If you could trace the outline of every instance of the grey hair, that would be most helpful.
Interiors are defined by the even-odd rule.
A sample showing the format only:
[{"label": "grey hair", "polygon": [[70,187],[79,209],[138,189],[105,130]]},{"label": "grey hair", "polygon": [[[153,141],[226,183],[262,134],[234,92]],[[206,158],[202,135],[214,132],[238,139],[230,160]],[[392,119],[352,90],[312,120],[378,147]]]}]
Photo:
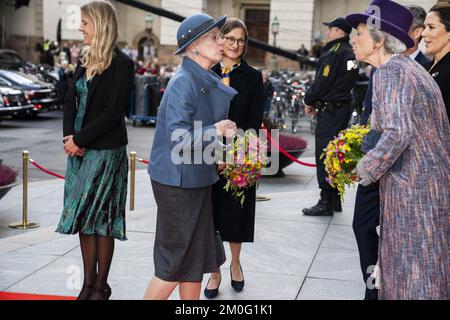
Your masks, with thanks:
[{"label": "grey hair", "polygon": [[386,53],[393,54],[399,54],[405,52],[407,49],[407,45],[395,37],[388,33],[375,28],[368,25],[369,29],[369,32],[373,40],[377,43],[381,42],[384,38],[384,48],[386,52]]},{"label": "grey hair", "polygon": [[409,10],[413,15],[414,17],[412,25],[412,28],[424,27],[424,22],[426,18],[427,13],[426,13],[425,9],[419,6],[415,5],[405,5],[405,7],[409,9]]}]

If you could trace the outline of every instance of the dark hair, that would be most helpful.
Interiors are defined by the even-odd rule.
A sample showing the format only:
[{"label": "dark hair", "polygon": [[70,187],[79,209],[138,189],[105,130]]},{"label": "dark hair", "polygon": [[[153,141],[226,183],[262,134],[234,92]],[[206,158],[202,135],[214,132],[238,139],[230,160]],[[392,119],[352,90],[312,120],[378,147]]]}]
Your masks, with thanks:
[{"label": "dark hair", "polygon": [[433,6],[430,10],[430,12],[436,12],[440,19],[440,22],[444,25],[447,32],[450,32],[450,2],[442,2]]},{"label": "dark hair", "polygon": [[230,32],[235,29],[241,29],[244,31],[245,39],[244,49],[241,58],[245,58],[246,52],[247,54],[248,42],[248,33],[247,28],[244,22],[237,18],[232,18],[232,17],[227,19],[221,30],[222,35],[224,35]]}]

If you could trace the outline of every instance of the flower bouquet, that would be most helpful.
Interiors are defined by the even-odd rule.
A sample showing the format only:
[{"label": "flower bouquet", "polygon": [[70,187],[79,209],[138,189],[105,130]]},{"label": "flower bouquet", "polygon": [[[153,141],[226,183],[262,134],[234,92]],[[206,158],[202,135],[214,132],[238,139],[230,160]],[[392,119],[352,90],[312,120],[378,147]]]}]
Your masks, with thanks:
[{"label": "flower bouquet", "polygon": [[247,130],[241,135],[234,138],[232,143],[227,147],[226,158],[226,162],[224,168],[220,173],[227,181],[227,182],[224,188],[227,192],[231,190],[233,194],[243,207],[245,199],[245,189],[255,185],[257,181],[261,176],[262,169],[268,164],[267,149],[267,142],[259,139],[255,131],[251,130]]},{"label": "flower bouquet", "polygon": [[355,125],[345,130],[341,131],[335,139],[330,141],[321,157],[321,158],[325,157],[324,163],[325,165],[325,169],[328,175],[326,179],[331,186],[337,188],[342,200],[345,190],[345,186],[349,186],[358,181],[358,178],[355,171],[357,163],[364,155],[361,149],[362,141],[363,137],[371,130],[367,126]]}]

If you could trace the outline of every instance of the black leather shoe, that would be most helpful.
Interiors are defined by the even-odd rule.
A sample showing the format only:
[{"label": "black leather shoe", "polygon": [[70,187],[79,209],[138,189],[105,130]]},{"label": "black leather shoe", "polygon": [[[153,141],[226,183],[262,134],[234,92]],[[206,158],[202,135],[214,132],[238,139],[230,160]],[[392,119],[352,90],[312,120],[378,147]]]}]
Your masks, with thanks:
[{"label": "black leather shoe", "polygon": [[[230,267],[230,271],[231,285],[236,292],[241,292],[243,290],[245,282],[244,279],[242,281],[237,281],[233,280],[231,269],[231,265]],[[243,278],[244,278],[243,273],[241,265],[240,268]]]},{"label": "black leather shoe", "polygon": [[332,216],[333,214],[333,210],[328,206],[323,206],[318,204],[314,206],[309,208],[304,208],[302,211],[305,216]]},{"label": "black leather shoe", "polygon": [[204,294],[206,298],[211,299],[216,298],[219,292],[219,289],[221,281],[219,282],[219,286],[217,288],[213,289],[208,289],[209,281],[210,283],[211,278],[209,278],[207,285],[204,290]]},{"label": "black leather shoe", "polygon": [[318,202],[315,206],[308,208],[304,208],[302,211],[304,215],[309,216],[332,216],[333,214],[332,201],[332,195],[330,191],[326,190],[322,190],[320,198]]}]

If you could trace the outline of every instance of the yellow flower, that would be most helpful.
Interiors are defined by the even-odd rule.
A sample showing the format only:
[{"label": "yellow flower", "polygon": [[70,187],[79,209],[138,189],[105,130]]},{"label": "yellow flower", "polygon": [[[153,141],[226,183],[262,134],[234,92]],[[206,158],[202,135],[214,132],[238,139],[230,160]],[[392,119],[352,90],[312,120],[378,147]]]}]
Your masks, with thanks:
[{"label": "yellow flower", "polygon": [[333,169],[337,170],[335,171],[340,171],[341,169],[339,161],[337,158],[333,158]]}]

